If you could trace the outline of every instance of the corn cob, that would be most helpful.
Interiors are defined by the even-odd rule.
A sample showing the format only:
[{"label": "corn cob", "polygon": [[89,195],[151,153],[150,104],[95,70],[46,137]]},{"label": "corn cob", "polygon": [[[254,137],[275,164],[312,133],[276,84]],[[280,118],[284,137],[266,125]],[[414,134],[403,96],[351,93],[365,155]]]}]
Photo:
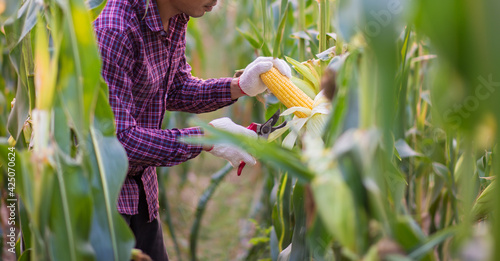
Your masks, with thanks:
[{"label": "corn cob", "polygon": [[[260,75],[261,79],[268,88],[277,98],[281,102],[288,108],[295,107],[304,107],[312,110],[313,100],[309,97],[301,90],[296,86],[285,76],[280,73],[277,69],[273,67],[272,69],[267,72]],[[302,112],[297,111],[293,113],[298,117],[303,118],[308,116]]]}]

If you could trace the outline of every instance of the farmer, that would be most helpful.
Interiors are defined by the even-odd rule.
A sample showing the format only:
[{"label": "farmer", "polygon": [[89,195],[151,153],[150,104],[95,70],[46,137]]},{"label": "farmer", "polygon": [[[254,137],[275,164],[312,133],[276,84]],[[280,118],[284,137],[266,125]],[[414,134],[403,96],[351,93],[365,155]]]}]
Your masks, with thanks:
[{"label": "farmer", "polygon": [[[180,137],[203,135],[203,130],[198,127],[179,129],[161,130],[165,110],[198,113],[209,112],[230,105],[243,95],[254,96],[267,89],[260,79],[259,75],[275,67],[290,78],[291,72],[290,68],[284,61],[267,57],[260,57],[246,67],[240,78],[225,78],[204,80],[191,76],[191,66],[186,62],[185,51],[187,22],[192,17],[201,17],[216,5],[216,0],[150,0],[147,8],[147,0],[109,0],[94,24],[102,60],[102,75],[109,87],[109,100],[115,116],[117,137],[127,152],[129,164],[128,172],[118,199],[117,207],[134,233],[136,240],[136,246],[155,260],[168,260],[163,240],[161,226],[158,217],[158,185],[156,173],[156,166],[172,166],[196,157],[203,150],[228,160],[235,166],[242,160],[249,164],[255,164],[255,159],[245,152],[233,147],[220,145],[210,146],[200,146],[179,142]],[[234,123],[227,117],[210,122],[214,127],[237,133],[255,136],[254,132]]]}]

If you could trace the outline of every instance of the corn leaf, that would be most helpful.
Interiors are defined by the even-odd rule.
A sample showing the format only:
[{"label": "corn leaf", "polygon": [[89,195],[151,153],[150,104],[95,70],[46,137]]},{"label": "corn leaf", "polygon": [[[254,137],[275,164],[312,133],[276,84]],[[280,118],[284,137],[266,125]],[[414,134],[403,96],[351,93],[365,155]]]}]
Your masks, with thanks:
[{"label": "corn leaf", "polygon": [[496,186],[497,181],[493,181],[492,183],[485,188],[475,202],[472,208],[472,213],[471,215],[473,216],[474,220],[478,220],[483,219],[494,210],[495,203],[496,197],[495,199],[496,193],[495,195],[497,184]]},{"label": "corn leaf", "polygon": [[311,184],[314,197],[317,207],[318,214],[321,218],[324,225],[335,238],[337,240],[345,247],[352,251],[356,252],[356,230],[355,217],[354,202],[349,188],[346,183],[342,180],[340,171],[334,169],[329,172],[315,178]]},{"label": "corn leaf", "polygon": [[[37,27],[36,37],[35,60],[35,66],[37,71],[35,73],[36,99],[37,108],[43,110],[49,111],[52,107],[55,93],[55,76],[56,69],[54,68],[56,64],[51,60],[49,52],[49,41],[44,22],[40,17]],[[53,58],[57,60],[57,57]]]},{"label": "corn leaf", "polygon": [[404,140],[400,139],[399,141],[398,139],[394,145],[397,150],[400,157],[403,158],[413,157],[417,156],[420,157],[424,156],[420,153],[414,151]]},{"label": "corn leaf", "polygon": [[309,250],[306,241],[306,230],[307,232],[306,223],[306,214],[304,206],[305,204],[305,186],[297,182],[294,187],[292,197],[293,209],[295,224],[293,229],[292,246],[290,257],[290,261],[298,261],[307,260],[309,257]]},{"label": "corn leaf", "polygon": [[[315,246],[311,249],[310,249],[313,260],[334,260],[333,254],[331,250],[332,248],[333,236],[325,226],[321,218],[317,213],[308,213],[307,213],[309,219],[315,217],[311,227],[309,227],[307,231],[308,243],[309,246]],[[307,211],[307,206],[305,210]]]},{"label": "corn leaf", "polygon": [[257,50],[261,48],[262,44],[262,42],[258,42],[260,41],[254,37],[250,34],[246,32],[241,31],[238,27],[237,30],[249,43],[253,48],[257,49]]},{"label": "corn leaf", "polygon": [[18,11],[18,16],[19,22],[23,25],[19,28],[22,28],[20,32],[19,36],[15,35],[15,40],[18,43],[22,41],[30,32],[33,29],[37,22],[38,13],[42,10],[42,6],[43,2],[39,1],[31,0],[26,0]]},{"label": "corn leaf", "polygon": [[[116,203],[118,195],[128,167],[126,153],[122,146],[115,137],[113,114],[109,106],[99,106],[95,112],[95,118],[94,123],[90,128],[90,136],[87,144],[89,152],[89,163],[92,170],[91,180],[94,203],[93,204],[94,213],[91,234],[91,242],[96,254],[97,260],[128,260],[130,257],[130,251],[134,245],[134,237],[128,226],[116,209]],[[98,98],[99,104],[106,104],[107,99],[103,89]]]},{"label": "corn leaf", "polygon": [[294,76],[292,76],[291,81],[300,89],[307,95],[312,99],[314,99],[316,95],[315,89],[313,85],[312,85],[308,82]]},{"label": "corn leaf", "polygon": [[263,55],[267,57],[273,56],[272,55],[271,51],[269,48],[267,41],[264,40],[264,35],[262,35],[262,32],[257,27],[251,20],[247,20],[247,23],[250,24],[251,27],[255,36],[257,37],[258,42],[262,45],[260,49],[261,49]]},{"label": "corn leaf", "polygon": [[277,199],[277,220],[274,220],[280,223],[276,227],[281,229],[276,230],[279,242],[279,249],[282,250],[291,243],[293,227],[291,222],[291,218],[292,214],[291,209],[292,203],[291,198],[292,184],[293,186],[292,179],[287,173],[282,173],[279,184]]},{"label": "corn leaf", "polygon": [[[91,189],[83,168],[78,162],[71,159],[64,154],[59,153],[56,157],[57,166],[55,183],[51,186],[53,189],[53,198],[48,202],[51,206],[50,216],[50,226],[53,233],[49,238],[49,245],[52,250],[54,260],[69,260],[74,261],[90,259],[94,254],[90,246],[89,241],[90,229],[92,221],[92,208]],[[52,176],[52,173],[46,173],[45,176]],[[49,185],[44,188],[49,189]]]},{"label": "corn leaf", "polygon": [[272,252],[272,256],[276,256],[277,257],[273,260],[276,260],[279,253],[283,250],[280,243],[280,238],[283,233],[283,228],[282,223],[280,219],[280,215],[277,202],[276,203],[273,208],[272,213],[272,217],[271,217],[273,228],[271,236]]},{"label": "corn leaf", "polygon": [[447,239],[450,237],[454,236],[458,231],[457,227],[449,227],[447,228],[442,230],[432,235],[427,239],[426,238],[426,242],[421,245],[410,253],[409,252],[408,257],[412,260],[418,260],[423,259],[426,255],[427,257],[431,256],[431,252],[435,246],[442,243]]},{"label": "corn leaf", "polygon": [[[408,216],[404,217],[398,217],[396,221],[393,225],[394,239],[407,251],[417,248],[422,245],[425,241],[425,236],[420,228],[412,218]],[[425,253],[421,256],[421,260],[434,260],[434,259],[431,253]]]},{"label": "corn leaf", "polygon": [[104,4],[106,4],[107,0],[88,0],[87,3],[87,4],[89,8],[89,9],[93,9],[100,6]]},{"label": "corn leaf", "polygon": [[[79,147],[83,156],[82,163],[86,171],[92,188],[93,210],[92,223],[90,233],[91,244],[98,260],[129,260],[134,241],[133,235],[116,208],[116,201],[127,170],[127,160],[125,152],[115,135],[113,114],[107,100],[107,89],[101,80],[100,73],[100,61],[91,21],[91,17],[83,1],[79,0],[70,0],[68,5],[61,5],[64,17],[63,28],[58,32],[54,32],[55,39],[61,39],[61,42],[55,42],[55,47],[60,48],[59,75],[57,87],[68,122],[73,126],[79,143]],[[60,34],[66,35],[60,38]]]},{"label": "corn leaf", "polygon": [[92,20],[95,20],[104,8],[106,6],[107,0],[89,0],[87,3],[91,12]]},{"label": "corn leaf", "polygon": [[280,49],[283,39],[284,29],[285,31],[286,20],[288,13],[288,8],[289,4],[287,3],[286,7],[283,12],[283,14],[281,18],[279,26],[276,33],[273,50],[273,57],[277,58],[281,57],[281,49]]},{"label": "corn leaf", "polygon": [[[270,236],[270,244],[271,260],[277,260],[280,252],[279,249],[279,243],[276,234],[275,228],[274,225],[271,229]],[[273,212],[274,214],[274,211]]]},{"label": "corn leaf", "polygon": [[5,21],[16,14],[22,2],[20,1],[6,1],[2,0],[0,4],[1,8],[0,17],[0,25],[3,25]]},{"label": "corn leaf", "polygon": [[272,167],[278,170],[287,171],[297,178],[302,182],[310,181],[315,175],[302,163],[300,155],[297,151],[284,148],[274,143],[267,143],[266,141],[256,140],[246,137],[217,129],[205,123],[198,121],[195,122],[205,130],[211,134],[202,138],[189,138],[183,139],[187,142],[193,142],[205,144],[222,143],[228,143],[244,149],[263,163]]},{"label": "corn leaf", "polygon": [[[34,87],[34,66],[32,54],[31,38],[29,35],[23,39],[20,44],[17,44],[17,37],[6,37],[7,44],[13,48],[9,56],[18,76],[17,78],[16,101],[12,110],[8,118],[7,128],[10,134],[17,141],[19,138],[31,109],[35,106],[34,101],[35,94]],[[19,21],[15,23],[4,27],[7,35],[16,35],[20,26]],[[18,147],[23,145],[19,142]]]},{"label": "corn leaf", "polygon": [[318,78],[315,77],[311,71],[311,69],[306,65],[304,65],[297,61],[289,57],[285,57],[286,61],[287,61],[293,65],[293,68],[309,81],[312,83],[315,88],[315,89],[319,89],[320,84]]},{"label": "corn leaf", "polygon": [[292,244],[290,244],[282,251],[280,253],[277,259],[277,261],[288,261],[292,258],[291,257]]}]

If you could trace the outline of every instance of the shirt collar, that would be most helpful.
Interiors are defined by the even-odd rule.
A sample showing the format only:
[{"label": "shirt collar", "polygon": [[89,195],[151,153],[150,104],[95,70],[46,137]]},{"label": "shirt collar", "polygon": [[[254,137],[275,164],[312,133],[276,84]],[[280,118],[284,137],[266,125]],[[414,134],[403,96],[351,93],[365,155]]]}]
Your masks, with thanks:
[{"label": "shirt collar", "polygon": [[[146,14],[144,18],[148,26],[152,31],[157,32],[163,30],[163,26],[162,23],[155,0],[149,0],[149,6],[147,6]],[[143,2],[145,9],[146,7],[147,0],[143,0],[140,2]]]},{"label": "shirt collar", "polygon": [[[158,32],[163,30],[163,26],[159,12],[157,7],[156,0],[149,0],[149,5],[146,14],[144,18],[146,22],[146,23],[151,30],[155,32]],[[189,20],[189,16],[183,13],[172,17],[169,24],[170,24],[176,21],[181,23],[182,24],[186,24]],[[148,0],[140,0],[143,3],[144,9]]]}]

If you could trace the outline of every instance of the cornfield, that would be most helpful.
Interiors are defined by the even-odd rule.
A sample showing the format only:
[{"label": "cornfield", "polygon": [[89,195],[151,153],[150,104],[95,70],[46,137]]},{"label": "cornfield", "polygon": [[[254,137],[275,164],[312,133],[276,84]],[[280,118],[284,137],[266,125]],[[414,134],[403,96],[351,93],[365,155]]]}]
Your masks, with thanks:
[{"label": "cornfield", "polygon": [[[186,162],[174,173],[168,168],[158,168],[161,217],[167,232],[170,259],[179,260],[500,260],[500,204],[495,175],[500,169],[497,141],[500,137],[500,64],[499,1],[442,0],[316,0],[225,0],[202,18],[190,20],[187,31],[187,55],[195,75],[204,78],[232,75],[260,55],[285,59],[293,69],[293,76],[288,83],[275,73],[265,81],[271,91],[257,97],[243,97],[228,110],[219,111],[242,125],[265,121],[279,109],[286,127],[272,133],[268,139],[253,140],[216,129],[207,124],[207,117],[167,111],[163,128],[179,128],[196,125],[203,127],[210,135],[184,141],[210,144],[227,143],[241,148],[256,157],[260,164],[245,168],[243,175],[258,175],[260,191],[242,218],[253,227],[245,243],[238,245],[238,253],[216,258],[200,251],[204,244],[223,239],[213,238],[205,229],[212,224],[203,221],[218,190],[235,171],[228,163],[213,174],[190,214],[192,221],[187,232],[177,225],[176,202],[170,200],[166,189],[173,174],[178,175],[184,184],[190,182],[189,173],[211,175],[194,163]],[[100,75],[101,64],[92,23],[106,4],[106,0],[0,0],[0,162],[2,166],[0,226],[2,260],[139,260],[133,234],[116,209],[116,200],[127,171],[127,155],[115,135],[114,115],[108,102],[108,88]],[[293,91],[281,90],[284,85],[299,88]]]}]

